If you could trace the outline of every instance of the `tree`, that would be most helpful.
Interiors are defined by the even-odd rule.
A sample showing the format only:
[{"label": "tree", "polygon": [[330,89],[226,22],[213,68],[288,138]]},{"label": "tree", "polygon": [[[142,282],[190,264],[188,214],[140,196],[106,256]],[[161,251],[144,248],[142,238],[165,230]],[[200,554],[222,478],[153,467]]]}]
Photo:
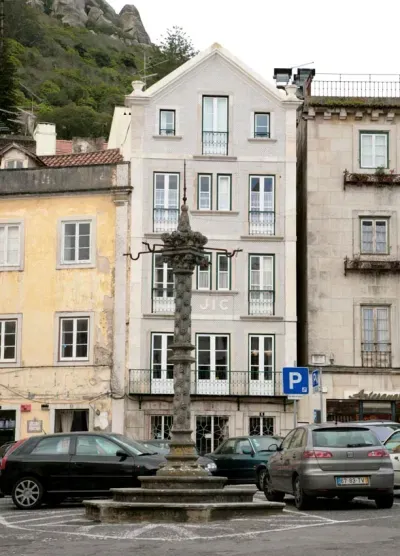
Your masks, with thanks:
[{"label": "tree", "polygon": [[161,42],[152,49],[149,66],[145,69],[149,72],[157,74],[150,83],[154,83],[170,73],[196,55],[198,52],[194,47],[191,39],[186,34],[181,27],[175,26],[170,29],[168,29],[165,36],[163,36]]},{"label": "tree", "polygon": [[[15,112],[17,107],[17,100],[18,84],[16,76],[16,68],[13,62],[8,39],[0,39],[0,73],[1,77],[0,82],[0,108],[5,111]],[[0,112],[0,117],[7,127],[11,129],[11,130],[16,128],[16,124],[9,121],[9,118],[16,118],[6,112]]]}]

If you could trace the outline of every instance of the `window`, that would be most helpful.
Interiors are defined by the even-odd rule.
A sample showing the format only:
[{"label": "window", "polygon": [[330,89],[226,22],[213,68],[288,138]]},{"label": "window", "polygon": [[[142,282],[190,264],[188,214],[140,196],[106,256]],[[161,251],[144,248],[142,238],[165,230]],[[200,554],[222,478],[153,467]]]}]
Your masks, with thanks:
[{"label": "window", "polygon": [[388,168],[388,132],[369,132],[360,131],[360,168],[376,168],[381,167]]},{"label": "window", "polygon": [[235,454],[240,455],[244,455],[245,452],[253,452],[253,449],[248,439],[241,439],[236,442],[235,450]]},{"label": "window", "polygon": [[287,450],[290,444],[297,429],[293,429],[293,430],[288,433],[288,434],[284,439],[281,445],[281,446],[283,450]]},{"label": "window", "polygon": [[385,444],[386,449],[391,453],[400,454],[400,433],[394,433],[393,435]]},{"label": "window", "polygon": [[263,235],[275,235],[275,201],[274,196],[275,180],[274,176],[250,176],[250,201],[249,224],[249,233],[252,235],[262,234]]},{"label": "window", "polygon": [[12,363],[17,361],[17,329],[18,323],[16,319],[11,319],[9,320],[0,320],[0,362],[7,363]]},{"label": "window", "polygon": [[50,437],[42,439],[31,452],[31,455],[68,455],[69,451],[70,443],[70,436],[62,437],[57,436],[55,437]]},{"label": "window", "polygon": [[386,368],[391,366],[390,320],[390,312],[389,307],[373,307],[361,307],[362,321],[362,367],[371,367]]},{"label": "window", "polygon": [[217,269],[216,290],[231,290],[231,259],[226,255],[218,252],[217,257]]},{"label": "window", "polygon": [[231,175],[217,175],[217,210],[222,211],[231,211]]},{"label": "window", "polygon": [[176,230],[178,222],[179,210],[179,174],[175,173],[154,173],[154,198],[153,221],[153,228],[155,232],[172,231]]},{"label": "window", "polygon": [[72,222],[62,222],[62,264],[66,265],[70,264],[91,263],[92,259],[91,247],[92,227],[92,221],[80,221]]},{"label": "window", "polygon": [[230,440],[226,440],[222,445],[221,444],[217,451],[218,454],[234,454],[235,444],[236,441],[233,439],[228,439]]},{"label": "window", "polygon": [[152,375],[152,379],[159,380],[164,379],[173,380],[173,363],[168,363],[169,359],[173,355],[171,347],[170,347],[173,342],[174,334],[160,333],[154,333],[152,336],[152,354],[151,352],[152,359],[151,363]]},{"label": "window", "polygon": [[249,315],[274,315],[274,256],[268,255],[249,255],[250,274],[249,279]]},{"label": "window", "polygon": [[202,141],[203,145],[202,154],[221,155],[228,155],[228,97],[220,96],[203,96],[203,136]]},{"label": "window", "polygon": [[201,265],[197,265],[197,290],[211,290],[212,283],[211,276],[211,253],[205,253],[203,257],[207,260]]},{"label": "window", "polygon": [[21,263],[21,224],[9,223],[11,224],[0,224],[0,268],[16,267],[20,267]]},{"label": "window", "polygon": [[173,415],[151,415],[151,438],[159,440],[170,440],[173,423]]},{"label": "window", "polygon": [[60,361],[84,361],[89,359],[89,317],[74,317],[70,318],[60,318],[60,346],[59,355]]},{"label": "window", "polygon": [[251,389],[254,390],[253,386],[257,386],[253,383],[261,382],[261,384],[273,382],[274,360],[274,337],[270,335],[251,335],[249,339],[250,352],[249,357]]},{"label": "window", "polygon": [[200,455],[203,455],[207,453],[212,452],[218,448],[223,443],[225,439],[229,437],[229,417],[225,416],[208,415],[206,416],[196,416],[196,447]]},{"label": "window", "polygon": [[270,113],[254,113],[254,137],[266,138],[270,138]]},{"label": "window", "polygon": [[361,252],[365,254],[388,254],[388,219],[365,218],[361,218]]},{"label": "window", "polygon": [[301,429],[297,429],[292,440],[290,445],[290,449],[297,449],[302,447],[305,446],[306,440],[306,438],[305,429],[299,428]]},{"label": "window", "polygon": [[212,210],[212,174],[198,174],[198,210]]},{"label": "window", "polygon": [[175,127],[175,110],[169,110],[162,109],[160,112],[160,120],[159,135],[175,135],[176,132]]},{"label": "window", "polygon": [[23,168],[23,162],[22,160],[10,159],[5,161],[5,168],[8,169],[19,169]]},{"label": "window", "polygon": [[274,417],[258,416],[249,417],[249,436],[256,436],[263,435],[269,436],[274,434]]},{"label": "window", "polygon": [[229,335],[208,335],[198,334],[196,338],[197,342],[196,349],[196,357],[199,380],[207,380],[216,381],[221,380],[225,382],[228,378],[229,352]]},{"label": "window", "polygon": [[77,456],[89,456],[104,457],[111,456],[116,457],[117,452],[123,449],[119,445],[105,438],[98,437],[94,436],[87,435],[83,436],[77,436],[76,453]]},{"label": "window", "polygon": [[175,304],[174,295],[174,278],[172,268],[167,264],[169,263],[163,261],[162,255],[154,254],[153,259],[153,284],[152,307],[152,313],[161,313],[165,312],[169,313],[174,311]]}]

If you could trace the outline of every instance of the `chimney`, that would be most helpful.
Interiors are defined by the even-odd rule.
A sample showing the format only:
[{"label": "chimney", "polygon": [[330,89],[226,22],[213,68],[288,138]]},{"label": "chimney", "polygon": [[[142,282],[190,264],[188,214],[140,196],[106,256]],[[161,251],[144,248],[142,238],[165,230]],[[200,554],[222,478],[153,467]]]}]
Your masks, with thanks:
[{"label": "chimney", "polygon": [[36,155],[41,156],[56,155],[56,128],[55,124],[47,123],[39,123],[36,127],[33,135],[36,142]]}]

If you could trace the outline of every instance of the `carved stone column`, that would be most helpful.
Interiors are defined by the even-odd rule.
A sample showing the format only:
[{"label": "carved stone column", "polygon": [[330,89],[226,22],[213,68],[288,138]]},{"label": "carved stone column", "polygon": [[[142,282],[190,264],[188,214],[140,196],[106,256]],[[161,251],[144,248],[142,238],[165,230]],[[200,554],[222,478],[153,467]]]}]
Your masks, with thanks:
[{"label": "carved stone column", "polygon": [[165,246],[162,250],[163,259],[172,267],[175,280],[175,314],[174,341],[171,347],[174,355],[169,359],[174,365],[174,393],[173,408],[174,418],[170,453],[167,457],[167,464],[158,471],[157,475],[185,476],[202,475],[209,475],[202,467],[196,464],[197,456],[195,445],[191,437],[191,365],[195,360],[190,353],[194,348],[191,342],[191,317],[192,279],[193,273],[197,265],[205,263],[204,246],[208,241],[206,237],[200,233],[191,230],[187,205],[184,198],[177,230],[171,233],[166,233],[161,236]]}]

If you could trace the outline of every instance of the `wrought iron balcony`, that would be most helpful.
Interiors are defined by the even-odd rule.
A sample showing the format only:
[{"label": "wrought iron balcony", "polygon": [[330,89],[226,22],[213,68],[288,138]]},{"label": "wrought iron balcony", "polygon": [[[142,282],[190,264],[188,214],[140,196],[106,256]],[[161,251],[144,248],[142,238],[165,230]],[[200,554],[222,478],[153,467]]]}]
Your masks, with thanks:
[{"label": "wrought iron balcony", "polygon": [[344,172],[344,187],[351,185],[356,186],[371,186],[400,185],[400,174],[388,173],[381,172],[369,174],[361,173],[351,173],[346,170]]},{"label": "wrought iron balcony", "polygon": [[400,82],[399,75],[395,74],[382,75],[378,74],[317,74],[315,79],[311,82],[311,96],[327,97],[364,98],[400,98]]},{"label": "wrought iron balcony", "polygon": [[175,309],[175,291],[173,287],[162,288],[158,287],[153,289],[152,294],[152,313],[174,313]]},{"label": "wrought iron balcony", "polygon": [[[282,396],[282,378],[281,373],[276,373],[271,369],[253,367],[249,370],[241,371],[235,371],[227,369],[213,370],[191,370],[191,394],[201,396]],[[130,395],[173,394],[173,371],[171,366],[168,370],[130,369],[129,391]]]},{"label": "wrought iron balcony", "polygon": [[362,343],[361,347],[362,367],[377,368],[390,368],[392,364],[391,343],[369,343]]},{"label": "wrought iron balcony", "polygon": [[223,132],[203,131],[202,145],[202,154],[219,155],[228,155],[228,138],[229,140],[228,132]]},{"label": "wrought iron balcony", "polygon": [[249,303],[249,315],[260,315],[269,316],[274,315],[274,311],[275,293],[273,290],[255,290],[253,289],[249,291],[248,305]]},{"label": "wrought iron balcony", "polygon": [[171,232],[176,230],[178,224],[179,212],[178,208],[174,209],[154,208],[153,211],[153,232]]},{"label": "wrought iron balcony", "polygon": [[271,211],[255,211],[251,210],[253,211],[249,211],[249,235],[275,235],[275,212]]},{"label": "wrought iron balcony", "polygon": [[[349,271],[371,272],[380,273],[396,273],[400,272],[400,260],[390,260],[383,258],[379,260],[375,259],[373,260],[365,258],[361,258],[358,256],[351,259],[346,257],[344,261],[344,271],[345,277]],[[375,256],[376,257],[380,256],[377,253]]]}]

